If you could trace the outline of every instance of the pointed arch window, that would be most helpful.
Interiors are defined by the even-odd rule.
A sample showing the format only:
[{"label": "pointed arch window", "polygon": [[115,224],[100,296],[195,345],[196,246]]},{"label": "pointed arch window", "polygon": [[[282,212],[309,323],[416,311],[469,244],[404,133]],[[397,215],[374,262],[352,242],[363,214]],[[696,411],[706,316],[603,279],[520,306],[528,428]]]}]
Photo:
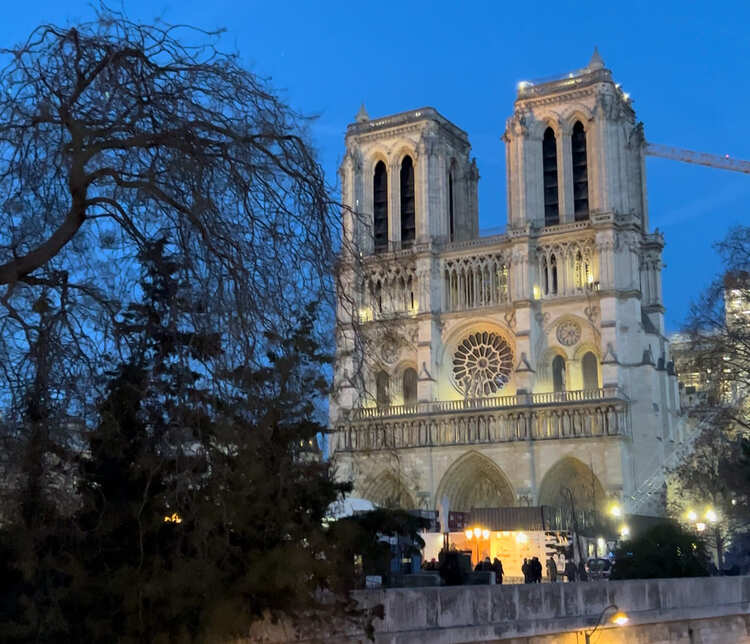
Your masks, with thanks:
[{"label": "pointed arch window", "polygon": [[455,237],[454,208],[454,179],[455,161],[453,161],[448,176],[448,194],[449,234],[449,241],[454,241]]},{"label": "pointed arch window", "polygon": [[373,207],[374,219],[373,223],[374,243],[375,252],[379,252],[387,249],[388,243],[388,205],[387,170],[384,161],[380,161],[376,164],[373,183]]},{"label": "pointed arch window", "polygon": [[559,204],[558,181],[557,147],[555,134],[552,128],[548,127],[545,131],[543,141],[543,173],[545,226],[554,225],[559,224]]},{"label": "pointed arch window", "polygon": [[384,371],[379,371],[376,376],[376,401],[377,407],[386,407],[390,405],[389,388],[389,375]]},{"label": "pointed arch window", "polygon": [[566,390],[565,379],[565,361],[563,357],[557,354],[552,361],[553,391],[556,392],[562,392]]},{"label": "pointed arch window", "polygon": [[543,287],[543,293],[548,296],[549,292],[549,281],[548,264],[546,256],[542,256],[542,268],[541,268]]},{"label": "pointed arch window", "polygon": [[557,294],[558,290],[558,274],[557,263],[555,254],[552,254],[550,258],[549,271],[550,269],[549,286],[551,294]]},{"label": "pointed arch window", "polygon": [[415,200],[414,177],[414,168],[412,159],[407,154],[402,161],[400,173],[400,195],[401,217],[401,240],[402,246],[409,246],[413,244],[415,237]]},{"label": "pointed arch window", "polygon": [[583,126],[580,121],[576,121],[572,131],[571,142],[574,204],[574,213],[576,221],[589,219],[588,187],[586,134]]},{"label": "pointed arch window", "polygon": [[599,388],[598,365],[598,361],[593,352],[588,352],[582,357],[583,386],[584,390],[593,390]]},{"label": "pointed arch window", "polygon": [[408,407],[416,406],[417,402],[417,373],[415,369],[411,368],[407,368],[404,372],[402,381],[404,405]]}]

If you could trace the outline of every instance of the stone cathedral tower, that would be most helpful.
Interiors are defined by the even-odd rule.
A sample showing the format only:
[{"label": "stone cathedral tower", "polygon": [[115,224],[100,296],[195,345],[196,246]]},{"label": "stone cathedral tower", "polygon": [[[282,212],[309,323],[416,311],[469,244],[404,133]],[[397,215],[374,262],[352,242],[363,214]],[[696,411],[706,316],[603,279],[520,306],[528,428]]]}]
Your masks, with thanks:
[{"label": "stone cathedral tower", "polygon": [[482,238],[478,235],[477,173],[466,134],[430,107],[371,121],[363,108],[346,131],[346,155],[340,169],[345,206],[335,397],[331,400],[332,450],[340,475],[354,481],[355,493],[376,503],[435,509],[445,497],[453,510],[518,505],[559,505],[561,489],[572,490],[580,507],[598,508],[615,499],[631,511],[660,512],[656,499],[644,498],[643,483],[661,477],[664,457],[682,438],[677,383],[664,329],[661,284],[662,235],[649,232],[644,157],[644,134],[630,103],[596,52],[586,68],[552,81],[521,84],[503,138],[506,147],[508,222],[506,233]]}]

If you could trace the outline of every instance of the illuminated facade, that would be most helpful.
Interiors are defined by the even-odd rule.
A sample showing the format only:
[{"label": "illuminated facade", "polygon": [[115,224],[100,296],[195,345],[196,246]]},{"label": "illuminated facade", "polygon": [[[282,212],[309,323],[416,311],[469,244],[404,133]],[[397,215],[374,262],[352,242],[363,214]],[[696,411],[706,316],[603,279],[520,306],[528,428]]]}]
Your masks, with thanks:
[{"label": "illuminated facade", "polygon": [[467,134],[429,107],[371,121],[363,108],[346,131],[346,153],[340,171],[345,208],[334,398],[331,402],[332,451],[340,476],[354,481],[355,494],[379,504],[436,509],[445,498],[454,510],[515,505],[561,505],[561,492],[569,488],[580,507],[596,507],[615,499],[634,510],[660,512],[657,504],[639,499],[641,481],[660,476],[664,457],[681,438],[677,382],[664,329],[661,284],[662,235],[649,231],[643,147],[644,135],[629,101],[596,53],[586,68],[554,81],[521,84],[503,138],[506,147],[508,224],[505,234],[478,236],[477,173]]}]

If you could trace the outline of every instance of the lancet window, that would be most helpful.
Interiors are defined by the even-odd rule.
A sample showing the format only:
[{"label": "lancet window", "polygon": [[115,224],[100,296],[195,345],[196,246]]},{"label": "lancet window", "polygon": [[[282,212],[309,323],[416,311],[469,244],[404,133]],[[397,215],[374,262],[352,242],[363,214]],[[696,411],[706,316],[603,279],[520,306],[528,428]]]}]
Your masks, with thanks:
[{"label": "lancet window", "polygon": [[454,208],[454,183],[455,161],[453,161],[448,174],[448,205],[449,241],[454,241],[455,237]]},{"label": "lancet window", "polygon": [[565,373],[566,370],[565,365],[565,361],[563,357],[557,354],[553,359],[552,364],[553,388],[553,392],[562,392],[566,390]]},{"label": "lancet window", "polygon": [[369,298],[368,305],[374,316],[378,317],[396,314],[408,314],[416,312],[418,304],[417,293],[417,279],[413,265],[396,265],[389,268],[373,271],[367,282],[367,291]]},{"label": "lancet window", "polygon": [[415,199],[414,176],[414,168],[412,158],[407,155],[402,162],[400,174],[401,237],[402,246],[409,246],[414,243],[415,235]]},{"label": "lancet window", "polygon": [[570,240],[538,247],[539,276],[542,295],[546,297],[558,295],[570,295],[577,294],[586,289],[596,289],[598,285],[596,276],[594,243],[592,239]]},{"label": "lancet window", "polygon": [[582,122],[578,121],[574,125],[571,137],[572,168],[573,176],[574,214],[576,221],[589,219],[588,187],[586,134]]},{"label": "lancet window", "polygon": [[474,256],[449,259],[444,261],[444,300],[446,310],[454,311],[475,308],[498,305],[508,300],[509,264],[502,253],[483,256]]},{"label": "lancet window", "polygon": [[554,225],[559,224],[559,203],[558,180],[557,147],[555,134],[552,128],[548,127],[544,134],[542,150],[543,152],[543,173],[545,226]]},{"label": "lancet window", "polygon": [[415,406],[417,403],[417,373],[415,369],[411,368],[407,368],[403,374],[402,383],[403,397],[404,405],[408,407]]},{"label": "lancet window", "polygon": [[583,383],[583,389],[588,390],[599,389],[598,364],[598,358],[591,352],[587,352],[583,357],[582,361]]},{"label": "lancet window", "polygon": [[378,407],[384,407],[389,406],[390,402],[389,391],[389,375],[384,371],[379,371],[376,376],[376,403]]},{"label": "lancet window", "polygon": [[373,214],[374,218],[373,223],[374,247],[376,252],[387,250],[388,244],[388,184],[386,164],[380,160],[376,165],[374,174],[373,185]]}]

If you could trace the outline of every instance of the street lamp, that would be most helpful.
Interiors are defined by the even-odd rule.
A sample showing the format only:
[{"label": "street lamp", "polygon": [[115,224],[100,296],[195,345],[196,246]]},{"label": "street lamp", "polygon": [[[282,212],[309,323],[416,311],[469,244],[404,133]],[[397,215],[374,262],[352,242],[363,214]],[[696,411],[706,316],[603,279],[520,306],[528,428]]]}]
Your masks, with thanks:
[{"label": "street lamp", "polygon": [[590,631],[584,631],[585,640],[585,644],[590,644],[592,636],[603,623],[603,619],[606,613],[611,610],[615,611],[609,619],[609,623],[619,627],[623,626],[629,622],[629,617],[624,611],[620,611],[616,604],[612,604],[603,609],[594,628]]},{"label": "street lamp", "polygon": [[469,542],[476,541],[477,562],[479,562],[479,540],[489,540],[490,534],[490,530],[477,526],[472,529],[465,530],[465,535]]}]

